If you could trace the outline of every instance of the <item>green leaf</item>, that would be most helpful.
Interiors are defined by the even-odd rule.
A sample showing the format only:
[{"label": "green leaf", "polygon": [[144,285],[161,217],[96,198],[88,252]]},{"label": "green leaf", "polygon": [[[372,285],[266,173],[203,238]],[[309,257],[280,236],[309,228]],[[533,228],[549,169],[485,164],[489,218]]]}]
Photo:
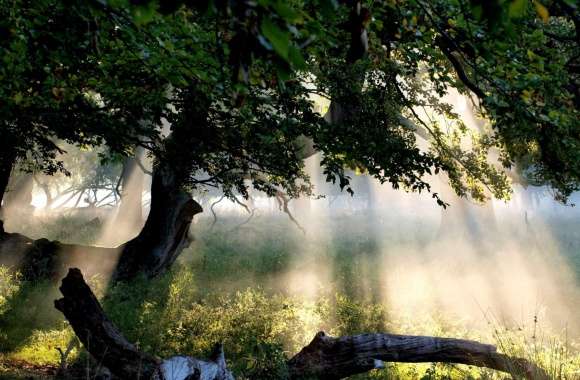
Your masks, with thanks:
[{"label": "green leaf", "polygon": [[272,6],[279,16],[289,23],[295,23],[300,21],[301,17],[299,13],[292,8],[285,2],[279,0],[275,3]]},{"label": "green leaf", "polygon": [[20,104],[22,102],[23,98],[23,96],[21,92],[18,92],[13,96],[13,100],[15,104]]},{"label": "green leaf", "polygon": [[132,10],[133,17],[137,25],[143,25],[148,23],[152,21],[156,14],[156,10],[153,3],[150,4],[139,6],[134,7]]},{"label": "green leaf", "polygon": [[286,60],[288,60],[289,47],[290,43],[289,33],[283,31],[275,24],[268,18],[263,18],[261,25],[261,30],[264,37],[271,43],[274,50],[277,53]]},{"label": "green leaf", "polygon": [[305,70],[307,66],[304,58],[298,47],[291,45],[290,44],[288,54],[288,59],[295,69],[301,70]]},{"label": "green leaf", "polygon": [[337,0],[320,0],[321,11],[322,15],[326,18],[330,18],[335,16],[336,11],[338,8],[338,4]]},{"label": "green leaf", "polygon": [[510,4],[509,3],[508,13],[510,18],[515,18],[522,17],[525,13],[528,1],[529,0],[512,0]]}]

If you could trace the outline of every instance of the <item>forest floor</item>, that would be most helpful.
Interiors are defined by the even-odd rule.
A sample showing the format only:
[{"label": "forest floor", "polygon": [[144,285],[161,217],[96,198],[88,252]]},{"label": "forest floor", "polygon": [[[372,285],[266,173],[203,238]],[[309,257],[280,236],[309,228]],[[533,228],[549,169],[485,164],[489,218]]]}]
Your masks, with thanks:
[{"label": "forest floor", "polygon": [[[460,231],[452,231],[452,244],[441,245],[449,236],[432,221],[372,219],[356,212],[346,215],[332,215],[323,223],[315,217],[307,219],[305,235],[282,214],[257,215],[247,223],[245,215],[218,218],[214,226],[211,217],[202,218],[193,227],[196,240],[170,273],[153,281],[140,280],[109,287],[101,276],[88,279],[110,317],[138,348],[162,357],[180,354],[205,357],[215,342],[223,342],[229,366],[239,379],[284,379],[285,360],[309,342],[317,331],[323,330],[334,336],[377,331],[467,338],[497,345],[500,351],[532,360],[545,368],[556,379],[580,379],[580,328],[579,324],[580,236],[575,232],[580,221],[558,218],[543,221],[541,236],[525,227],[509,232],[510,241],[478,237],[477,243]],[[27,283],[6,268],[0,267],[0,379],[54,379],[62,359],[57,349],[73,347],[65,362],[70,368],[62,378],[94,378],[97,365],[77,343],[74,334],[52,302],[59,297],[58,283]],[[459,365],[390,363],[386,369],[355,377],[361,379],[501,379],[505,376],[493,371]],[[98,242],[101,225],[84,223],[78,215],[48,219],[41,223],[11,226],[28,235],[86,244]],[[88,225],[85,229],[70,228],[76,225]]]}]

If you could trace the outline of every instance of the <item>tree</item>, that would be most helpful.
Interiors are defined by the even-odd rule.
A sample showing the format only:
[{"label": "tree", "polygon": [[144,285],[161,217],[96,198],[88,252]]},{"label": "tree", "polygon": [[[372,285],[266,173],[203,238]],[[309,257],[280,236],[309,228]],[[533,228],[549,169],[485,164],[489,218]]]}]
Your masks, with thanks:
[{"label": "tree", "polygon": [[[576,17],[576,11],[545,21],[547,9],[539,3],[534,11],[531,4],[512,4],[507,11],[500,7],[495,15],[482,14],[480,6],[474,3],[413,1],[402,4],[375,4],[369,9],[360,1],[345,1],[336,7],[323,1],[282,5],[274,0],[230,6],[223,3],[198,4],[176,11],[188,14],[199,33],[194,39],[203,43],[189,49],[210,53],[186,65],[194,70],[193,78],[183,78],[188,87],[173,83],[177,112],[170,120],[175,133],[196,134],[188,140],[184,137],[172,140],[172,151],[194,147],[194,154],[180,154],[169,161],[181,161],[181,182],[193,187],[218,186],[230,197],[234,189],[246,196],[248,176],[253,186],[270,194],[279,187],[294,196],[310,191],[300,160],[301,147],[295,144],[306,137],[323,156],[321,164],[328,179],[349,190],[345,167],[358,168],[381,181],[416,191],[431,189],[424,176],[444,170],[457,194],[484,201],[487,192],[499,198],[509,197],[509,183],[501,168],[487,160],[490,149],[498,150],[503,167],[526,161],[527,176],[553,187],[562,201],[578,186],[579,172],[574,158],[578,152],[577,109],[570,103],[576,89],[565,87],[579,80],[568,66],[574,59],[577,45],[571,43],[560,61],[544,66],[543,61],[563,45],[550,37],[554,29],[568,38],[574,32],[566,18]],[[480,112],[493,121],[490,129],[473,135],[439,98],[450,86],[479,98]],[[332,100],[326,120],[311,112],[308,95],[319,94]],[[417,148],[416,134],[426,135],[431,147],[426,152]],[[562,133],[558,138],[548,137],[545,131],[550,124]],[[541,99],[533,103],[526,98],[532,85]],[[443,132],[442,118],[451,121],[450,134]],[[465,149],[465,140],[470,140],[471,149]],[[201,171],[208,177],[196,178]],[[432,195],[444,206],[437,193]]]},{"label": "tree", "polygon": [[[92,8],[81,2],[38,1],[33,4],[23,1],[0,3],[0,54],[3,60],[0,69],[0,93],[2,117],[0,124],[0,197],[3,196],[11,169],[19,159],[36,170],[51,174],[66,171],[58,155],[65,152],[55,142],[59,140],[82,146],[97,146],[105,142],[115,152],[127,152],[141,136],[155,136],[154,130],[138,122],[138,119],[157,112],[151,102],[146,103],[148,99],[157,98],[155,91],[136,80],[130,81],[116,75],[109,77],[108,67],[100,59],[102,49],[110,49],[115,40],[105,39],[99,34],[99,27],[110,32],[114,25],[92,17]],[[140,76],[139,65],[132,65],[130,74]],[[109,59],[123,60],[123,56],[108,54]],[[107,95],[107,99],[103,101],[99,94]]]},{"label": "tree", "polygon": [[[576,26],[577,10],[557,1],[546,5],[524,1],[500,2],[491,14],[476,2],[454,1],[383,3],[357,1],[263,2],[197,2],[186,5],[173,1],[156,9],[156,1],[133,5],[128,2],[93,2],[91,7],[74,3],[78,12],[94,22],[88,36],[79,23],[76,30],[87,46],[83,50],[63,49],[67,58],[89,63],[69,85],[82,100],[92,93],[93,102],[85,110],[95,124],[73,128],[75,135],[104,138],[114,151],[127,149],[124,143],[134,137],[154,155],[151,212],[140,235],[123,246],[115,279],[128,279],[139,273],[154,277],[168,268],[187,244],[189,224],[201,208],[190,196],[191,191],[208,186],[219,188],[226,196],[247,195],[249,185],[273,197],[282,190],[291,197],[312,194],[302,160],[305,147],[321,152],[323,172],[327,180],[350,192],[347,168],[367,173],[382,182],[411,191],[430,191],[429,175],[445,172],[458,195],[483,200],[490,194],[503,199],[510,196],[509,182],[501,167],[524,162],[522,173],[540,183],[551,184],[562,201],[577,187],[580,178],[577,119]],[[471,133],[440,97],[451,87],[478,99],[479,111],[491,120],[491,125],[480,133]],[[332,100],[326,118],[314,111],[310,97],[313,93]],[[169,121],[171,132],[164,138],[158,129],[163,119]],[[44,10],[64,18],[68,11],[58,7]],[[499,163],[488,160],[491,148],[499,152]],[[130,126],[128,136],[120,132],[120,122]],[[420,148],[416,136],[422,136],[429,145]],[[444,206],[446,201],[434,192],[435,201]],[[58,125],[47,127],[58,136]]]}]

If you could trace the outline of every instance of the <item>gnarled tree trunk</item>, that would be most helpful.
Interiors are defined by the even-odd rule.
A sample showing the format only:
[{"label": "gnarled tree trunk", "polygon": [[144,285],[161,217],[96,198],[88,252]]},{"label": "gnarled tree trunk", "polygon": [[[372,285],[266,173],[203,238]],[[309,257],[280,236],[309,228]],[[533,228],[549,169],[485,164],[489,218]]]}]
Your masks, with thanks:
[{"label": "gnarled tree trunk", "polygon": [[0,263],[19,269],[27,279],[32,280],[49,278],[53,279],[60,278],[68,268],[77,266],[91,274],[102,273],[112,273],[112,281],[125,281],[140,275],[154,277],[168,270],[179,255],[190,243],[189,230],[194,216],[202,211],[201,206],[184,191],[168,167],[154,171],[151,193],[151,209],[145,225],[137,237],[116,248],[95,247],[69,244],[43,239],[33,240],[23,235],[5,232],[3,227],[0,232]]},{"label": "gnarled tree trunk", "polygon": [[[384,361],[417,363],[422,362],[438,362],[467,364],[522,375],[529,379],[549,379],[548,375],[542,369],[523,359],[514,359],[497,352],[494,346],[467,340],[421,336],[412,336],[388,334],[365,334],[333,338],[320,331],[312,341],[287,363],[291,379],[339,379],[378,368],[384,368]],[[94,358],[119,377],[126,379],[135,378],[173,380],[201,379],[214,380],[233,380],[233,375],[227,370],[223,352],[220,345],[208,361],[182,356],[176,356],[163,361],[141,352],[123,337],[121,333],[107,317],[78,269],[70,269],[60,288],[65,298],[55,301],[56,308],[63,312],[81,341]]]},{"label": "gnarled tree trunk", "polygon": [[64,298],[55,301],[55,307],[64,314],[69,321],[78,338],[91,353],[95,359],[117,375],[127,379],[135,379],[140,378],[147,379],[151,378],[160,364],[159,360],[140,351],[124,337],[114,324],[107,318],[94,294],[84,280],[79,269],[70,269],[67,275],[63,280],[60,289]]},{"label": "gnarled tree trunk", "polygon": [[167,166],[159,166],[154,170],[151,191],[151,206],[149,215],[145,224],[138,236],[126,243],[123,247],[113,279],[123,281],[134,277],[139,274],[143,274],[148,277],[153,277],[165,271],[171,266],[183,249],[190,244],[189,231],[194,215],[203,211],[200,205],[192,199],[190,195],[183,190],[171,168]]},{"label": "gnarled tree trunk", "polygon": [[43,239],[34,240],[18,233],[9,233],[4,230],[3,223],[0,219],[0,264],[19,270],[24,279],[31,281],[46,279],[58,280],[67,273],[69,267],[81,267],[86,275],[101,273],[111,273],[116,263],[118,255],[118,250],[113,248],[82,246]]}]

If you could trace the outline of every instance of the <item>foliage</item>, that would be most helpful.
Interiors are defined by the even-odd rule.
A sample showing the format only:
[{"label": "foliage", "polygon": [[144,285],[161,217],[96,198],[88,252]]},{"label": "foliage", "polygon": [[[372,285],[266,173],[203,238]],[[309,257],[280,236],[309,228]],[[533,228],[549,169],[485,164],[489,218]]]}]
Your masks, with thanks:
[{"label": "foliage", "polygon": [[[235,230],[240,219],[224,219],[209,232],[210,220],[201,220],[196,228],[204,232],[191,253],[186,253],[174,270],[155,280],[139,279],[107,289],[101,279],[91,279],[90,285],[103,302],[107,313],[128,337],[142,349],[164,357],[176,354],[206,356],[216,341],[223,341],[229,365],[240,378],[282,378],[285,370],[282,362],[310,341],[317,331],[323,330],[332,335],[380,331],[424,335],[452,336],[496,343],[501,351],[532,359],[553,373],[573,378],[580,365],[577,347],[574,340],[560,332],[552,332],[540,322],[513,326],[503,321],[491,320],[488,329],[481,331],[470,328],[461,320],[442,316],[418,315],[400,316],[368,290],[378,286],[383,272],[371,270],[379,265],[372,258],[377,248],[368,234],[367,216],[355,215],[348,218],[334,218],[331,243],[318,240],[307,246],[303,235],[281,216],[258,217],[250,224]],[[59,295],[56,284],[36,284],[22,283],[5,269],[0,269],[2,289],[13,289],[5,294],[7,302],[0,320],[2,328],[0,347],[6,361],[20,359],[32,364],[59,365],[56,347],[65,348],[73,333],[52,303]],[[386,370],[370,372],[356,379],[432,379],[501,378],[497,373],[468,367],[437,364],[407,364],[391,363]],[[312,298],[288,295],[284,271],[298,271],[302,282],[306,267],[321,269],[325,264],[334,272]],[[571,248],[570,255],[577,254],[580,241],[574,229],[577,219],[552,221],[553,228],[562,234],[561,245]],[[422,235],[433,236],[429,226],[424,226],[417,235],[386,228],[385,236],[392,251],[405,244],[417,243]],[[47,219],[43,230],[37,230],[37,234],[51,238],[59,234],[59,224],[66,230],[70,224],[82,223],[79,218]],[[85,351],[75,349],[69,363],[84,370],[87,360]],[[90,233],[74,230],[66,234],[71,241],[81,241]],[[366,271],[363,258],[370,261],[371,271]],[[404,224],[406,220],[395,218],[393,223]],[[267,238],[256,241],[265,231]]]},{"label": "foliage", "polygon": [[[145,1],[136,6],[126,1],[63,4],[47,0],[32,4],[18,3],[3,7],[3,33],[9,37],[2,46],[5,61],[1,97],[6,116],[2,131],[21,156],[34,155],[50,173],[59,167],[52,138],[61,138],[76,144],[95,144],[105,140],[112,151],[128,154],[136,143],[146,146],[175,176],[177,182],[190,188],[216,186],[229,196],[239,192],[246,197],[249,183],[270,195],[284,189],[290,196],[312,193],[297,144],[305,136],[323,155],[322,163],[328,180],[350,190],[346,167],[365,171],[384,182],[413,191],[429,191],[428,176],[443,170],[458,193],[482,200],[491,195],[501,198],[509,197],[509,183],[500,166],[517,166],[528,182],[551,184],[562,201],[578,186],[578,79],[575,70],[578,45],[574,38],[576,8],[573,2],[497,1],[489,9],[477,1],[395,2],[321,1],[197,2],[189,3]],[[480,112],[491,121],[489,126],[470,134],[459,116],[440,98],[450,87],[477,96]],[[333,106],[327,120],[313,111],[312,94],[331,99]],[[161,120],[166,119],[171,127],[170,138],[162,138]],[[421,149],[416,137],[427,140],[429,149]],[[440,119],[451,120],[445,127]],[[499,154],[499,162],[489,159]],[[444,204],[437,193],[432,196]]]},{"label": "foliage", "polygon": [[[56,139],[83,146],[107,143],[112,150],[123,152],[129,150],[139,137],[152,135],[151,129],[137,122],[152,110],[146,106],[138,106],[154,96],[152,89],[143,87],[143,82],[124,81],[122,68],[129,68],[120,64],[118,73],[111,75],[106,71],[113,58],[119,64],[126,57],[109,55],[109,59],[102,62],[100,56],[101,49],[109,49],[115,40],[101,39],[100,33],[109,33],[115,26],[91,16],[90,9],[86,4],[71,2],[39,1],[32,4],[24,1],[5,1],[0,4],[0,54],[2,61],[0,68],[0,105],[3,116],[0,126],[0,141],[2,145],[2,159],[4,164],[10,164],[11,155],[30,162],[31,166],[51,174],[60,171],[67,172],[57,155],[64,152],[56,143]],[[140,75],[138,65],[133,65],[131,71],[136,77]],[[125,103],[118,101],[111,105],[116,96],[122,97]],[[144,74],[139,80],[146,79]]]},{"label": "foliage", "polygon": [[4,314],[7,308],[7,304],[9,300],[18,290],[20,286],[18,273],[13,272],[8,268],[4,266],[0,266],[0,315]]},{"label": "foliage", "polygon": [[[399,325],[392,322],[385,326],[380,304],[362,303],[344,295],[337,295],[333,301],[323,298],[313,302],[280,294],[272,295],[258,289],[250,289],[228,294],[200,294],[189,270],[182,268],[152,282],[141,280],[113,287],[104,300],[106,311],[127,337],[138,344],[139,348],[163,357],[179,354],[206,357],[216,341],[223,341],[229,366],[239,379],[285,379],[285,360],[308,342],[318,330],[324,329],[332,334],[400,330],[407,322],[420,332],[474,338],[463,329],[443,328],[432,320],[429,322],[414,318]],[[580,363],[576,349],[562,337],[542,333],[543,337],[532,338],[532,330],[509,330],[500,325],[496,325],[496,338],[502,351],[532,359],[546,368],[557,378],[572,378]],[[64,348],[74,336],[72,330],[60,320],[54,320],[51,324],[39,325],[37,321],[22,321],[19,326],[34,326],[29,337],[10,352],[5,345],[2,349],[8,360],[24,360],[29,363],[56,366],[59,362],[57,347]],[[386,369],[356,376],[352,379],[498,379],[502,376],[488,370],[457,365],[389,363]],[[86,368],[86,352],[75,349],[68,361],[74,367]],[[16,324],[2,324],[12,329]],[[537,335],[542,331],[538,326]]]}]

